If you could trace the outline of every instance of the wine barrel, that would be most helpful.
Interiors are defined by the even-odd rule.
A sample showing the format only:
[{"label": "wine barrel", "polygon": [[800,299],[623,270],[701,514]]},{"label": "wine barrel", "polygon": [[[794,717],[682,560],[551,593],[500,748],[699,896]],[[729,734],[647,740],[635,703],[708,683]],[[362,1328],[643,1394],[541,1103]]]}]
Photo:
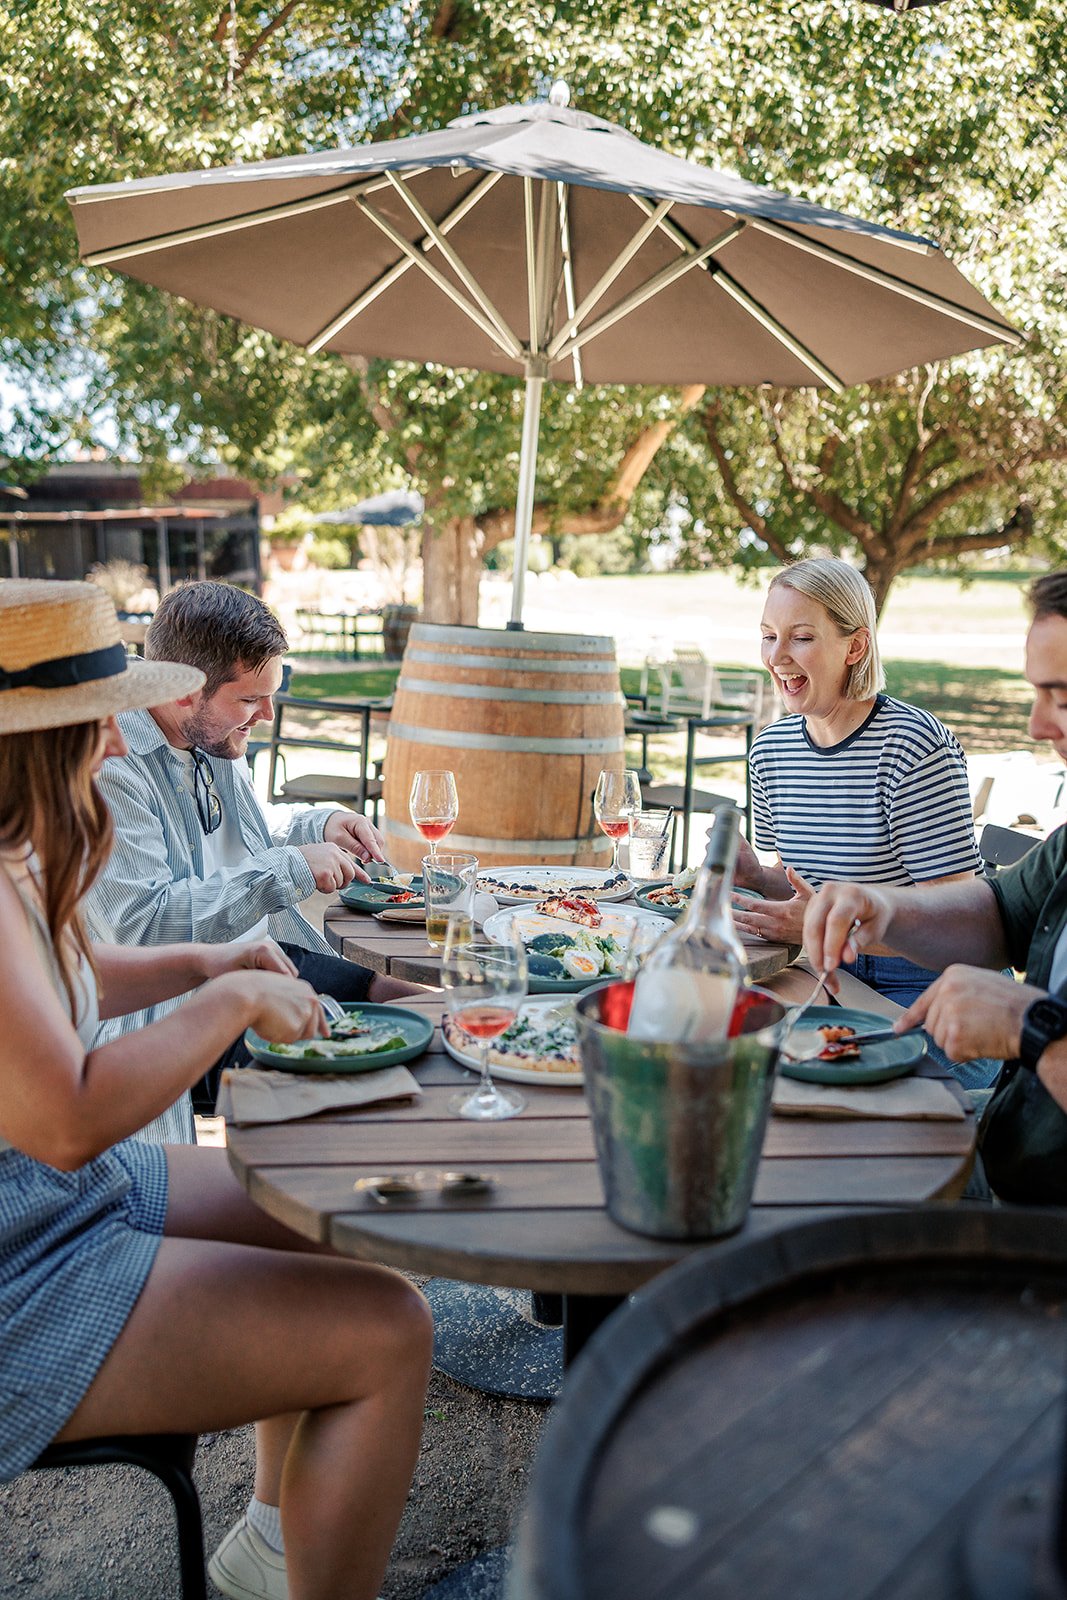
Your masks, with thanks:
[{"label": "wine barrel", "polygon": [[591,801],[599,771],[624,768],[624,710],[613,638],[494,630],[416,622],[411,629],[390,718],[384,784],[385,830],[390,860],[410,870],[429,849],[409,819],[408,802],[413,773],[421,769],[450,768],[456,774],[460,819],[443,848],[474,852],[485,866],[541,862],[558,865],[610,866],[612,844],[596,827]]},{"label": "wine barrel", "polygon": [[905,1210],[853,1212],[715,1246],[666,1271],[609,1318],[578,1359],[541,1439],[509,1576],[509,1592],[529,1600],[680,1600],[709,1596],[822,1600],[879,1595],[978,1600],[1064,1600],[1067,1524],[1062,1479],[1067,1240],[1062,1211],[924,1206]]}]

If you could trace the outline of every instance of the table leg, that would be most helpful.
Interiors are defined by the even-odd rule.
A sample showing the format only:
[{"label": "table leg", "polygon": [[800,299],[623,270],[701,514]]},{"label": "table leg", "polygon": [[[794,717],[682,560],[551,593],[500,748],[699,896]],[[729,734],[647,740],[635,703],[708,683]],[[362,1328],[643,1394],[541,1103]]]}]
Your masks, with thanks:
[{"label": "table leg", "polygon": [[585,1344],[607,1318],[624,1302],[625,1296],[602,1295],[570,1295],[563,1295],[563,1352],[564,1366],[568,1367],[581,1351]]}]

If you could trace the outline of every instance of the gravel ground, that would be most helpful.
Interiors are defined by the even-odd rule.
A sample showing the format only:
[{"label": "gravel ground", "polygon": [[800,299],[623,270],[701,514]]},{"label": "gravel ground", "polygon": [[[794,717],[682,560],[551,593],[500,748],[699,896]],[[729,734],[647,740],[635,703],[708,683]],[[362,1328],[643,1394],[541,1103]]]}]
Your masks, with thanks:
[{"label": "gravel ground", "polygon": [[[30,1474],[0,1488],[0,1596],[57,1600],[178,1600],[176,1548],[169,1497],[151,1476],[125,1467]],[[524,1497],[528,1468],[545,1414],[545,1408],[480,1396],[435,1373],[431,1380],[420,1459],[383,1591],[384,1600],[416,1600],[427,1588],[479,1552],[506,1542]],[[252,1430],[202,1436],[195,1473],[204,1513],[206,1550],[210,1552],[247,1503],[252,1481]]]}]

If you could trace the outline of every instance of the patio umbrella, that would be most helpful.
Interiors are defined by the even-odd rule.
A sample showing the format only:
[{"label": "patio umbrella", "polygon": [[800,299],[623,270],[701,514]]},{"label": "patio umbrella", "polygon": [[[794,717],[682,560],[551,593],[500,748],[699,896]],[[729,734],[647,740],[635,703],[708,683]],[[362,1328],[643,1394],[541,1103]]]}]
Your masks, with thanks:
[{"label": "patio umbrella", "polygon": [[516,514],[512,625],[520,626],[543,382],[549,377],[604,383],[827,386],[833,390],[1019,336],[934,244],[693,163],[646,144],[614,124],[567,106],[566,86],[555,85],[548,103],[511,106],[459,118],[441,130],[384,143],[72,190],[69,194],[84,263],[109,266],[316,350],[485,369],[524,377],[526,390]]},{"label": "patio umbrella", "polygon": [[316,524],[339,525],[355,524],[398,527],[417,521],[422,516],[424,508],[423,498],[418,492],[388,491],[361,501],[352,506],[322,514],[314,519]]}]

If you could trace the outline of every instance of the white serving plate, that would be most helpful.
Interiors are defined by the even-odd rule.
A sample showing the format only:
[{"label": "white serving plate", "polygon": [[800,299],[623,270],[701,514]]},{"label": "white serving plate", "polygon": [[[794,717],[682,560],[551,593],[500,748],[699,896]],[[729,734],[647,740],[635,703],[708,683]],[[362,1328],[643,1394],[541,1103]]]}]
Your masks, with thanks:
[{"label": "white serving plate", "polygon": [[[492,1077],[524,1084],[561,1087],[578,1087],[584,1082],[581,1070],[552,1072],[541,1070],[491,1064]],[[446,1050],[458,1063],[480,1072],[479,1047],[472,1042],[469,1047],[453,1044],[447,1032],[442,1029],[442,1038]],[[520,1015],[536,1009],[548,1010],[560,1008],[566,1001],[552,995],[527,998],[519,1007]]]},{"label": "white serving plate", "polygon": [[[484,924],[484,934],[492,942],[508,942],[511,938],[513,925],[526,945],[540,933],[576,932],[585,926],[566,919],[545,915],[523,905],[503,908],[487,918]],[[614,935],[627,942],[635,924],[656,926],[664,931],[671,926],[671,919],[640,907],[630,905],[604,907],[601,923],[595,928],[585,930],[598,936]]]},{"label": "white serving plate", "polygon": [[[503,884],[531,883],[538,886],[538,898],[565,891],[579,893],[586,890],[599,888],[617,874],[612,870],[537,864],[484,869],[479,875],[479,886],[489,877]],[[533,904],[530,896],[493,888],[487,891],[492,893],[501,905]],[[625,900],[633,893],[633,884],[628,878],[623,885],[597,897],[598,902],[603,903]]]}]

